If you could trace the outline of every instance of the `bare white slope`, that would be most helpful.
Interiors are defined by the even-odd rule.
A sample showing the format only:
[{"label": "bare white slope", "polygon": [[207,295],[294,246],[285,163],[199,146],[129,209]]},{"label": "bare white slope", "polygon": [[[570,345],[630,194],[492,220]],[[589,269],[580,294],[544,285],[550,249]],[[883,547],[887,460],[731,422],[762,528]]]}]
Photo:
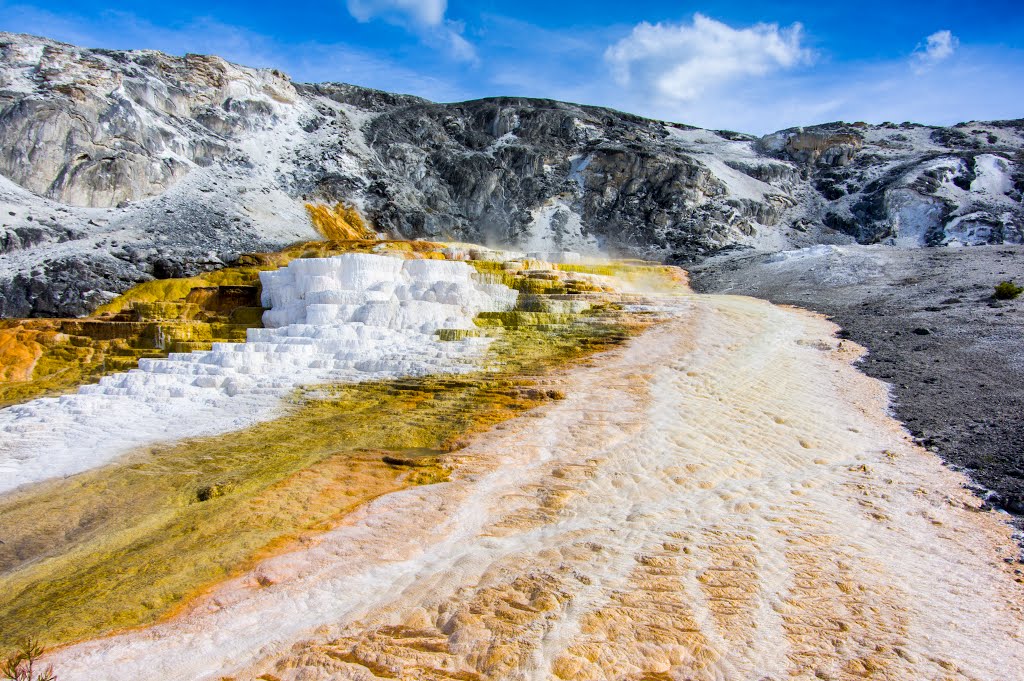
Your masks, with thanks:
[{"label": "bare white slope", "polygon": [[267,561],[251,574],[223,586],[185,617],[156,627],[66,649],[52,658],[62,680],[109,678],[157,679],[190,678],[370,679],[376,676],[535,679],[685,678],[689,679],[852,678],[872,673],[895,679],[1000,680],[1024,676],[1020,601],[1010,575],[993,547],[1009,535],[983,514],[971,512],[957,476],[943,469],[933,456],[908,444],[897,424],[885,416],[885,388],[849,366],[859,350],[830,336],[834,327],[819,318],[742,297],[693,297],[672,301],[677,318],[570,377],[565,400],[502,426],[462,452],[460,468],[453,482],[404,491],[374,501],[315,546]]}]

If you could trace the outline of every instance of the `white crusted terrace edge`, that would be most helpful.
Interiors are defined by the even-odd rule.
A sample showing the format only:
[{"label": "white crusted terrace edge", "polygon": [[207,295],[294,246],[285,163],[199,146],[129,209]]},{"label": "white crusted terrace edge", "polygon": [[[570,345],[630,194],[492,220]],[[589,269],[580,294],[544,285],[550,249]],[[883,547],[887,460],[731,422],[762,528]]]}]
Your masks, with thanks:
[{"label": "white crusted terrace edge", "polygon": [[434,333],[439,329],[473,328],[473,318],[481,311],[510,309],[515,303],[517,292],[502,285],[481,283],[464,261],[408,260],[381,255],[347,254],[330,258],[299,259],[280,270],[262,273],[266,328],[249,330],[246,343],[216,343],[211,351],[172,355],[166,360],[142,360],[137,370],[105,377],[96,385],[85,386],[73,395],[39,399],[0,411],[0,494],[26,483],[80,472],[109,462],[135,447],[184,437],[229,432],[272,417],[279,412],[283,398],[297,386],[471,370],[488,341],[480,337],[441,342]]}]

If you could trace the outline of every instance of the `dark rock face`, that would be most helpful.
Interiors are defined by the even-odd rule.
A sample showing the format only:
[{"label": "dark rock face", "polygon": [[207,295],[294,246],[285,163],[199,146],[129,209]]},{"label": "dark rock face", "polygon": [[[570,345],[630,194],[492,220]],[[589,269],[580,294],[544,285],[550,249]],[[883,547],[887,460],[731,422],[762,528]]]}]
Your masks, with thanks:
[{"label": "dark rock face", "polygon": [[[1018,243],[1024,241],[1024,125],[1019,121],[962,124],[951,128],[836,123],[778,132],[762,138],[643,119],[612,110],[541,100],[500,98],[445,105],[343,84],[294,85],[279,71],[244,68],[213,57],[83,49],[30,36],[0,35],[0,315],[78,315],[137,281],[218,266],[247,250],[272,249],[315,236],[302,203],[349,201],[380,230],[399,236],[465,240],[537,251],[566,250],[595,251],[688,263],[733,246],[772,250],[828,243],[891,241],[911,245]],[[61,294],[43,292],[51,278]]]},{"label": "dark rock face", "polygon": [[[368,209],[380,227],[404,235],[450,236],[489,243],[546,246],[557,248],[600,248],[651,255],[675,255],[679,245],[695,235],[689,227],[733,213],[756,219],[760,205],[730,205],[728,187],[703,164],[674,144],[664,124],[605,110],[537,100],[499,99],[444,106],[425,103],[402,107],[378,116],[365,131],[371,145],[385,161],[381,178],[369,191]],[[704,230],[727,241],[731,226],[720,221],[716,229]],[[716,245],[707,237],[703,248],[712,250]]]},{"label": "dark rock face", "polygon": [[83,315],[110,300],[102,292],[110,287],[110,281],[117,282],[121,288],[127,288],[144,280],[136,271],[112,257],[101,255],[55,261],[50,261],[27,273],[20,273],[8,280],[0,282],[0,317],[45,317],[68,316],[69,311]]}]

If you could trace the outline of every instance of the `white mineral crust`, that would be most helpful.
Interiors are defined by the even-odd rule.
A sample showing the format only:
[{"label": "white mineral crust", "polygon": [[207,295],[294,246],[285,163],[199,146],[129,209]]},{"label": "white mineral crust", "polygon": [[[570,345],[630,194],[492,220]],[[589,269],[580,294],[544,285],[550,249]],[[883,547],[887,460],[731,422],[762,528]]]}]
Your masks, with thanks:
[{"label": "white mineral crust", "polygon": [[38,399],[0,411],[0,493],[30,482],[77,473],[109,462],[135,447],[184,437],[224,433],[280,414],[284,398],[299,386],[469,371],[489,341],[480,337],[441,342],[435,333],[440,329],[471,329],[478,312],[512,309],[518,293],[500,284],[482,283],[467,263],[436,260],[406,260],[381,255],[347,254],[330,258],[300,259],[279,270],[261,273],[265,328],[249,329],[246,343],[215,343],[210,351],[172,354],[166,359],[143,359],[136,370],[104,377],[98,384],[81,387],[75,395]]}]

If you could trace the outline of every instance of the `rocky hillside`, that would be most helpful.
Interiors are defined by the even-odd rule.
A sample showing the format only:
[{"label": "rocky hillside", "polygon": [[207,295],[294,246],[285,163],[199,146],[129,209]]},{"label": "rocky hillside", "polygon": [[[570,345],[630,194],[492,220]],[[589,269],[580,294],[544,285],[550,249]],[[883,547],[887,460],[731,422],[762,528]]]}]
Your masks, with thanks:
[{"label": "rocky hillside", "polygon": [[397,236],[445,238],[515,246],[529,251],[596,250],[685,263],[735,244],[774,249],[821,243],[892,241],[908,245],[1024,242],[1024,121],[968,123],[945,129],[911,124],[832,124],[756,137],[643,119],[616,111],[551,101],[499,98],[445,105],[341,84],[299,85],[279,71],[244,68],[210,56],[91,50],[24,35],[0,35],[0,316],[76,315],[87,312],[136,282],[221,267],[245,251],[274,248],[315,235],[303,204],[351,202],[381,231]]}]

